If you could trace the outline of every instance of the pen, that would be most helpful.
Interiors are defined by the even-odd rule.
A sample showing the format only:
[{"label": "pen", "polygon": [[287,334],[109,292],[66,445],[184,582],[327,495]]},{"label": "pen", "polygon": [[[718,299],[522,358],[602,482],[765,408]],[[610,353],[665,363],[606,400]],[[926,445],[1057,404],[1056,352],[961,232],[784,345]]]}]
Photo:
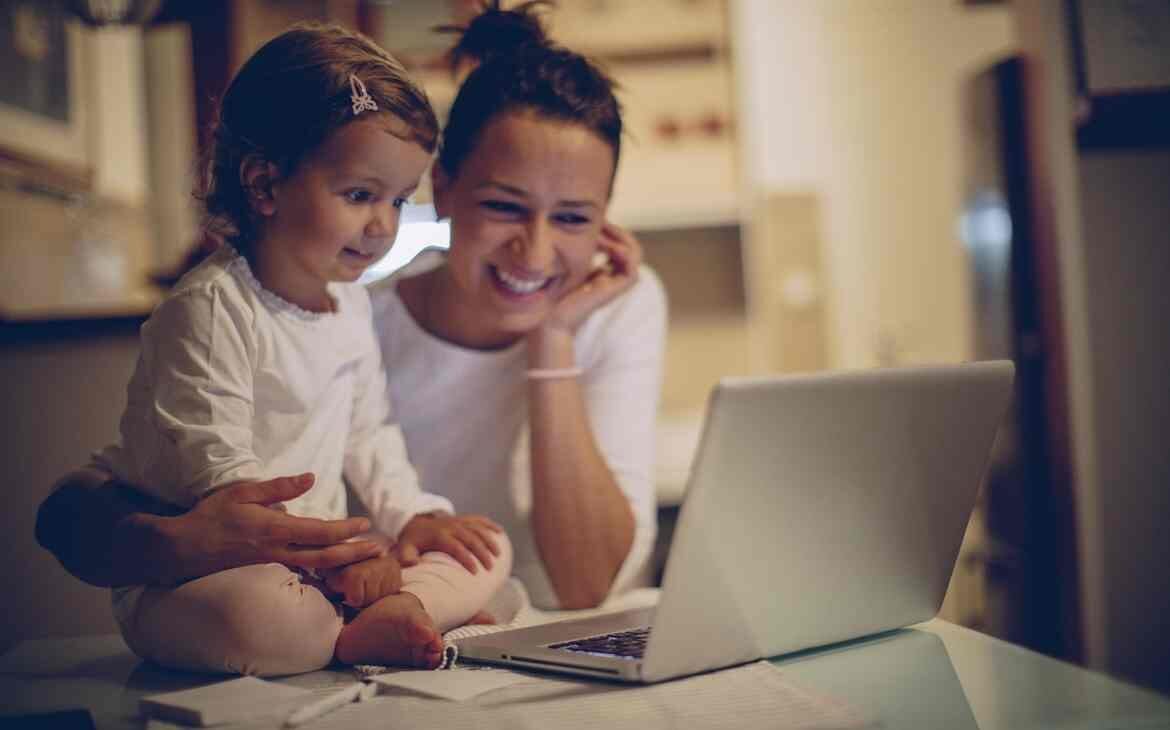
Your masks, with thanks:
[{"label": "pen", "polygon": [[368,698],[367,687],[375,686],[360,682],[344,688],[319,700],[308,704],[292,712],[283,723],[286,728],[296,727],[356,700]]}]

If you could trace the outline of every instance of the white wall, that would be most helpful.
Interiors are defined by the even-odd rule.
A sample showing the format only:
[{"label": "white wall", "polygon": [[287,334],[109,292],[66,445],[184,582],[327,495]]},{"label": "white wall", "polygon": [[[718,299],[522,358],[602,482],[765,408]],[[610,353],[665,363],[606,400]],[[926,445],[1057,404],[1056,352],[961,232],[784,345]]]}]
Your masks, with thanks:
[{"label": "white wall", "polygon": [[861,367],[886,362],[956,361],[970,357],[970,317],[964,255],[956,234],[960,200],[960,86],[967,75],[1011,52],[1015,45],[1010,13],[1002,6],[971,9],[947,0],[738,0],[732,4],[744,168],[748,190],[810,190],[821,195],[828,302],[830,367]]},{"label": "white wall", "polygon": [[146,111],[146,134],[153,241],[154,264],[157,269],[170,270],[182,263],[199,231],[198,208],[192,195],[196,174],[197,145],[194,79],[190,27],[182,22],[152,27],[143,37],[143,57],[145,65],[144,97]]},{"label": "white wall", "polygon": [[90,160],[94,173],[94,193],[138,207],[147,201],[147,176],[143,65],[143,42],[141,30],[135,27],[108,27],[88,31],[87,81],[89,98]]}]

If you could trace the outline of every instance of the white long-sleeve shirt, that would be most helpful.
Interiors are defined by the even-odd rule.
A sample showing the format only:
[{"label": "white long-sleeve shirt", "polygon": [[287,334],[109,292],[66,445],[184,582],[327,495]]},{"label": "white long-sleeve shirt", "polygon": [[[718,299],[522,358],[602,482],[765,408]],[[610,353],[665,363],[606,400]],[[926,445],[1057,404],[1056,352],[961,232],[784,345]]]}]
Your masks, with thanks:
[{"label": "white long-sleeve shirt", "polygon": [[391,418],[380,349],[372,328],[369,296],[362,285],[330,284],[337,305],[334,313],[314,313],[303,310],[267,290],[253,277],[245,259],[225,246],[182,279],[141,328],[141,354],[128,389],[128,404],[121,421],[121,443],[99,452],[97,461],[119,478],[172,503],[187,507],[218,487],[237,481],[313,472],[317,482],[305,495],[284,504],[291,514],[331,519],[347,516],[343,475],[368,510],[373,525],[393,538],[416,513],[453,510],[448,499],[423,492],[407,456],[400,428]]},{"label": "white long-sleeve shirt", "polygon": [[[397,280],[439,263],[432,257],[370,287],[375,325],[387,369],[390,398],[404,433],[408,452],[425,490],[449,497],[461,513],[486,514],[501,524],[514,542],[514,574],[524,582],[536,606],[554,607],[559,604],[537,550],[529,519],[532,500],[528,445],[527,360],[523,342],[502,350],[482,351],[459,347],[430,335],[415,322],[396,292]],[[657,529],[653,479],[656,413],[660,395],[666,324],[665,294],[658,278],[644,266],[634,287],[591,315],[575,335],[575,353],[592,432],[605,461],[630,504],[636,522],[632,546],[611,588],[613,594],[643,582]]]}]

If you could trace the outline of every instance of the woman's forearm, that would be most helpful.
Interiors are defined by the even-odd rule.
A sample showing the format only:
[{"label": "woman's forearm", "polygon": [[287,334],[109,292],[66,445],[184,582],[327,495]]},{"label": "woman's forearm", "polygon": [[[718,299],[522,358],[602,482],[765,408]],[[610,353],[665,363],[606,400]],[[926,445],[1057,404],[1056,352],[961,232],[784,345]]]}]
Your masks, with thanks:
[{"label": "woman's forearm", "polygon": [[189,512],[163,502],[93,470],[82,470],[64,478],[38,510],[37,538],[74,576],[97,586],[168,585],[249,564],[277,562],[293,568],[321,571],[384,555],[384,548],[375,541],[353,539],[371,528],[366,518],[327,520],[293,516],[270,507],[302,496],[315,483],[311,474],[227,485],[197,503]]},{"label": "woman's forearm", "polygon": [[[635,520],[628,500],[619,488],[594,439],[578,379],[574,378],[530,380],[529,388],[532,482],[532,525],[535,541],[554,589],[563,608],[585,608],[598,605],[608,595],[611,585],[633,544]],[[536,368],[568,368],[573,366],[572,336],[530,339],[529,366]]]},{"label": "woman's forearm", "polygon": [[143,495],[95,470],[79,470],[63,478],[38,510],[36,533],[38,542],[52,553],[71,574],[92,585],[110,587],[171,582],[173,565],[170,559],[168,515],[176,514],[176,509]]}]

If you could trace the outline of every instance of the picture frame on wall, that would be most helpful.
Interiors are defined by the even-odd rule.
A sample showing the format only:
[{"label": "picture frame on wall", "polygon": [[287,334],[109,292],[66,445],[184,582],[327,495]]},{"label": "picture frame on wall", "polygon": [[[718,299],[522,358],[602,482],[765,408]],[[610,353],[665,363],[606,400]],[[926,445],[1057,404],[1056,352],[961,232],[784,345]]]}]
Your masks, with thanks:
[{"label": "picture frame on wall", "polygon": [[1101,96],[1170,90],[1170,6],[1165,0],[1077,0],[1075,7],[1079,44],[1079,58],[1084,88],[1091,96]]},{"label": "picture frame on wall", "polygon": [[1074,79],[1078,103],[1075,117],[1077,144],[1083,150],[1170,148],[1170,126],[1165,121],[1170,115],[1170,4],[1164,0],[1070,0],[1069,31]]},{"label": "picture frame on wall", "polygon": [[87,125],[85,62],[86,39],[80,23],[69,12],[62,0],[0,0],[0,159],[27,171],[34,177],[51,180],[58,185],[79,190],[87,189],[92,178]]}]

